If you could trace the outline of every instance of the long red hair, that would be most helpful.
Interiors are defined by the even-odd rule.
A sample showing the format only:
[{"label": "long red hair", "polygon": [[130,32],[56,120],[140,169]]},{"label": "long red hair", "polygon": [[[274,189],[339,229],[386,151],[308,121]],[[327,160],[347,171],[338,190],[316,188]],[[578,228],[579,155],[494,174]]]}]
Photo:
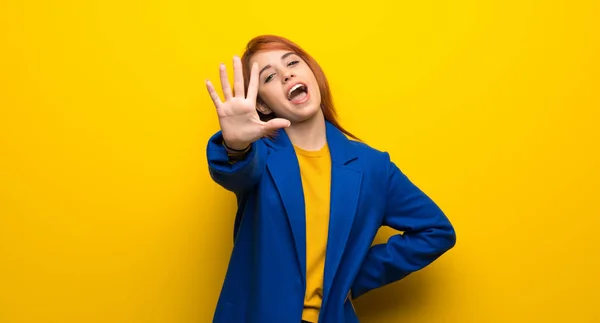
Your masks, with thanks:
[{"label": "long red hair", "polygon": [[[262,35],[254,38],[249,41],[241,58],[243,69],[243,75],[245,87],[245,91],[247,94],[251,70],[250,59],[256,52],[267,50],[286,50],[294,52],[304,60],[313,72],[318,83],[321,96],[321,108],[324,114],[324,118],[345,134],[355,139],[359,140],[357,137],[342,127],[337,119],[337,114],[334,105],[329,85],[325,74],[316,60],[299,46],[293,42],[280,36],[272,35]],[[259,110],[260,117],[265,121],[273,117],[261,114]]]}]

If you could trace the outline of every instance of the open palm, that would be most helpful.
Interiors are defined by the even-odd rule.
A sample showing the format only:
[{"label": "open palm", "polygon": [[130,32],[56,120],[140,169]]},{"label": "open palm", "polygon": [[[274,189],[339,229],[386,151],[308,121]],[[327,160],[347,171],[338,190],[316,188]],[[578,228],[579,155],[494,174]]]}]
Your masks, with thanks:
[{"label": "open palm", "polygon": [[207,79],[206,83],[207,89],[215,105],[223,138],[228,147],[235,149],[243,149],[255,141],[267,135],[275,130],[289,126],[290,122],[287,120],[279,118],[275,118],[267,122],[261,121],[256,109],[256,102],[258,90],[258,67],[257,63],[252,64],[250,81],[248,87],[248,92],[245,96],[242,66],[240,58],[236,56],[233,60],[234,74],[234,85],[235,95],[233,95],[229,82],[225,65],[220,64],[220,77],[224,98],[224,103],[220,98],[211,82]]}]

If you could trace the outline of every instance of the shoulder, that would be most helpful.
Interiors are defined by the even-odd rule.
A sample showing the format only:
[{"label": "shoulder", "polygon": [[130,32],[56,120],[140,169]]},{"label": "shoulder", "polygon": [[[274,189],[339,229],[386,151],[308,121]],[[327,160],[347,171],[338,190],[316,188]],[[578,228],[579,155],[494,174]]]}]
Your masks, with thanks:
[{"label": "shoulder", "polygon": [[361,172],[364,174],[374,178],[382,184],[386,182],[390,175],[394,173],[398,168],[392,160],[389,152],[372,146],[364,142],[358,141],[350,140],[349,145],[352,149],[356,158],[354,162],[355,167],[360,168]]},{"label": "shoulder", "polygon": [[391,162],[391,158],[389,152],[372,146],[364,142],[352,140],[349,140],[349,144],[353,149],[356,153],[357,157],[361,159],[370,163],[374,163],[378,166],[383,166],[379,163],[387,164]]}]

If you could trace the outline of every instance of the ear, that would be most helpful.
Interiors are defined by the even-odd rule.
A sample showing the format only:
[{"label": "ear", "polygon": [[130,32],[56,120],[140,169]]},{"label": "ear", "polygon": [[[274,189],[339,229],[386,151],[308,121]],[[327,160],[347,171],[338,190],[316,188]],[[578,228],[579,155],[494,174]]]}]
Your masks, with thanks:
[{"label": "ear", "polygon": [[258,111],[265,115],[269,115],[270,114],[274,112],[269,108],[267,106],[263,101],[259,99],[257,102],[256,107]]}]

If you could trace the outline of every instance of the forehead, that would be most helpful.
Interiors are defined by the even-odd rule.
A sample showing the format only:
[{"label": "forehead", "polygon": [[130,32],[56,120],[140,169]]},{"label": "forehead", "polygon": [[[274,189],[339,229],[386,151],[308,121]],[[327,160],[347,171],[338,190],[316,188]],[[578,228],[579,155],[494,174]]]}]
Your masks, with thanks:
[{"label": "forehead", "polygon": [[[250,60],[250,64],[253,64],[254,62],[258,63],[259,67],[276,64],[281,62],[283,56],[291,52],[290,50],[267,50],[265,51],[260,51],[256,53],[252,56]],[[297,55],[293,54],[286,57],[297,57]]]}]

